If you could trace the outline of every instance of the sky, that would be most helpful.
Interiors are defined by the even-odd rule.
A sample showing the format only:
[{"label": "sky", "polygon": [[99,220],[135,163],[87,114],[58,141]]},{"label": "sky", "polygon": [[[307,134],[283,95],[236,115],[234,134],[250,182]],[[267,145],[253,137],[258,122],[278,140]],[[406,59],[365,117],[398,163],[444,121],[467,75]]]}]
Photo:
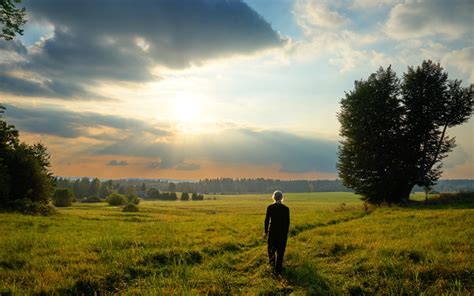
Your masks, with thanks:
[{"label": "sky", "polygon": [[[21,5],[26,7],[28,18],[23,35],[13,41],[0,41],[0,102],[7,107],[5,118],[19,129],[22,140],[29,143],[42,142],[49,148],[53,174],[67,177],[196,179],[222,177],[244,178],[317,179],[337,179],[336,161],[339,142],[337,114],[341,98],[353,88],[355,80],[365,79],[379,68],[391,65],[400,77],[411,66],[418,66],[425,58],[441,63],[451,79],[462,79],[465,87],[474,82],[474,2],[470,0],[399,1],[395,0],[182,0],[178,1],[134,0],[24,0]],[[474,178],[474,124],[472,118],[468,123],[448,130],[449,136],[456,136],[457,146],[444,163],[444,178]]]}]

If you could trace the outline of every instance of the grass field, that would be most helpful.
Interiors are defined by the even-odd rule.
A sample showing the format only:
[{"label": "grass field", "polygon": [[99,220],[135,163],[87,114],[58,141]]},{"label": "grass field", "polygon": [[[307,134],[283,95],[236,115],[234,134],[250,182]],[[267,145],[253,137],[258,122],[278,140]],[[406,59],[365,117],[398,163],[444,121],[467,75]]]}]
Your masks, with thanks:
[{"label": "grass field", "polygon": [[286,269],[282,277],[274,277],[267,265],[265,240],[262,239],[264,212],[271,199],[266,195],[216,196],[216,200],[177,202],[141,202],[139,213],[123,213],[119,207],[111,207],[104,204],[76,204],[70,208],[59,209],[59,214],[51,217],[26,216],[18,214],[0,214],[0,295],[41,294],[45,295],[94,294],[192,295],[197,294],[222,295],[240,294],[257,295],[353,295],[372,294],[395,295],[472,295],[474,291],[474,210],[472,206],[390,207],[367,210],[353,193],[308,193],[304,194],[287,194],[284,201],[291,209],[290,235],[284,265]]}]

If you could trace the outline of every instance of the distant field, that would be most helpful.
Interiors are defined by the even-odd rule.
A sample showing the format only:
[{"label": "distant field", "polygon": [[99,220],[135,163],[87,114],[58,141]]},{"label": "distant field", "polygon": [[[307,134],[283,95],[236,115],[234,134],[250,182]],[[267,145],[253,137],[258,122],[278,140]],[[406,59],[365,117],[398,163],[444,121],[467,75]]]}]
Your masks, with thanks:
[{"label": "distant field", "polygon": [[52,217],[35,217],[16,214],[0,214],[0,295],[42,294],[47,295],[92,294],[105,295],[111,294],[180,295],[206,294],[215,295],[248,294],[253,295],[353,295],[372,294],[395,295],[443,294],[448,295],[472,295],[474,291],[474,210],[471,206],[414,208],[380,208],[365,212],[362,202],[353,193],[303,193],[285,195],[285,202],[291,209],[290,235],[284,264],[286,269],[282,278],[273,278],[266,260],[266,242],[262,239],[264,212],[270,201],[269,195],[206,196],[217,200],[177,202],[141,202],[139,213],[123,213],[119,207],[110,207],[105,204],[76,204],[70,208],[59,209],[59,214]]}]

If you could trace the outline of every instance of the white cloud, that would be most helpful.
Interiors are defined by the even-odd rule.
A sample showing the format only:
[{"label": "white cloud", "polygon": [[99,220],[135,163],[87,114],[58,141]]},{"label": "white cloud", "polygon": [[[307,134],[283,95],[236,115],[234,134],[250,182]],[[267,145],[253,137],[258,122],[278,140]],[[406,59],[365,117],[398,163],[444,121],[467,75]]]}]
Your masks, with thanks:
[{"label": "white cloud", "polygon": [[314,27],[331,28],[335,28],[345,24],[348,20],[330,6],[330,2],[322,1],[305,0],[301,0],[296,2],[294,14],[298,15],[296,19],[299,25],[307,32],[311,32]]},{"label": "white cloud", "polygon": [[[374,31],[364,32],[358,32],[349,26],[354,23],[350,17],[355,15],[355,12],[350,9],[359,9],[363,6],[376,6],[376,2],[372,1],[356,1],[351,4],[346,1],[321,1],[301,0],[296,2],[294,11],[296,22],[303,29],[306,39],[294,42],[293,47],[291,52],[296,58],[309,59],[324,55],[328,56],[328,62],[332,65],[336,66],[340,72],[349,72],[362,65],[377,68],[381,65],[387,65],[389,61],[388,57],[380,51],[366,48],[380,40],[380,34]],[[391,0],[383,1],[385,5],[391,3]]]},{"label": "white cloud", "polygon": [[381,66],[386,67],[391,64],[391,58],[382,53],[372,50],[357,50],[350,47],[346,47],[344,48],[340,48],[338,52],[335,57],[330,59],[329,62],[334,65],[338,66],[341,72],[348,72],[358,67],[362,66],[366,68],[369,66],[374,70]]},{"label": "white cloud", "polygon": [[352,8],[357,9],[373,9],[380,8],[393,5],[400,2],[399,0],[354,0],[351,6]]},{"label": "white cloud", "polygon": [[[300,0],[295,3],[295,18],[305,34],[305,39],[294,42],[291,53],[298,58],[310,59],[323,56],[327,56],[329,64],[336,66],[340,72],[347,72],[369,67],[374,70],[381,66],[393,65],[404,69],[409,65],[417,65],[424,59],[430,59],[436,62],[440,62],[452,72],[455,77],[468,77],[473,82],[473,51],[471,47],[459,49],[461,42],[474,35],[472,11],[474,7],[474,2],[464,0],[444,1],[440,0],[426,1],[412,1],[386,0],[322,1]],[[371,18],[375,15],[362,13],[362,9],[379,9],[379,13],[385,13],[386,18],[382,15],[378,15],[382,19],[388,19],[387,23],[379,23]],[[364,26],[360,27],[360,21],[364,21]]]},{"label": "white cloud", "polygon": [[474,47],[464,48],[459,50],[455,50],[447,53],[442,60],[442,64],[451,65],[455,66],[457,68],[462,72],[470,76],[469,77],[470,83],[474,83]]},{"label": "white cloud", "polygon": [[396,48],[396,52],[392,55],[397,59],[399,64],[403,65],[403,69],[409,65],[417,65],[421,63],[421,61],[429,59],[435,62],[439,62],[449,73],[451,79],[463,79],[465,84],[474,83],[474,47],[467,47],[459,49],[453,49],[447,44],[430,41],[431,40],[423,41],[418,39],[414,39],[407,42],[402,43]]},{"label": "white cloud", "polygon": [[473,19],[472,14],[474,7],[474,3],[470,0],[454,0],[450,1],[440,0],[434,0],[432,1],[409,1],[396,5],[390,12],[389,19],[385,25],[385,32],[391,37],[398,40],[413,38],[440,36],[446,39],[451,40],[459,39],[465,36],[472,38],[473,30]]}]

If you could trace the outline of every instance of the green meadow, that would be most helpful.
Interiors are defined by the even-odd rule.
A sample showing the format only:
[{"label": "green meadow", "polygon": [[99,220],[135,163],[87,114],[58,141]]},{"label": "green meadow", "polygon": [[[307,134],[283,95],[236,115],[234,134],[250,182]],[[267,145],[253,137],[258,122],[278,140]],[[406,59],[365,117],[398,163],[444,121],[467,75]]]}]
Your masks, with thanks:
[{"label": "green meadow", "polygon": [[472,295],[474,291],[474,210],[472,204],[368,208],[353,193],[307,193],[285,195],[285,202],[291,209],[290,233],[284,264],[285,269],[282,277],[274,277],[267,263],[266,242],[263,238],[263,223],[266,206],[270,203],[270,195],[251,195],[207,196],[205,201],[141,201],[139,213],[123,213],[120,207],[112,207],[105,204],[75,204],[69,208],[62,208],[52,217],[0,214],[0,295],[109,295],[113,294],[148,295],[361,295]]}]

